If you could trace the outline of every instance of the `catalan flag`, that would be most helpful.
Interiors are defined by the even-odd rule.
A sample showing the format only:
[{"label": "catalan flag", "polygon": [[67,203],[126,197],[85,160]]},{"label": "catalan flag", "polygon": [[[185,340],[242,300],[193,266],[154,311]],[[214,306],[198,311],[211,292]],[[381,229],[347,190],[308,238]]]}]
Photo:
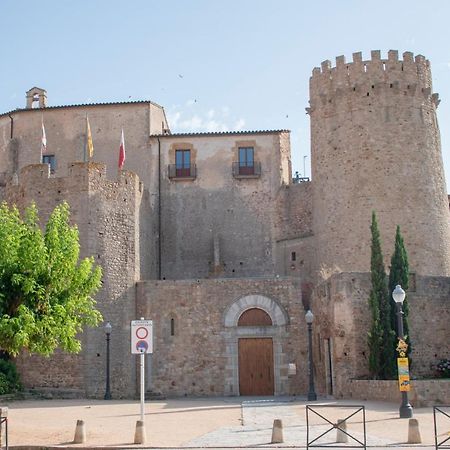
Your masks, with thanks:
[{"label": "catalan flag", "polygon": [[90,159],[91,158],[93,157],[94,150],[92,136],[89,120],[87,115],[86,117],[87,127],[87,132],[86,147],[87,153]]}]

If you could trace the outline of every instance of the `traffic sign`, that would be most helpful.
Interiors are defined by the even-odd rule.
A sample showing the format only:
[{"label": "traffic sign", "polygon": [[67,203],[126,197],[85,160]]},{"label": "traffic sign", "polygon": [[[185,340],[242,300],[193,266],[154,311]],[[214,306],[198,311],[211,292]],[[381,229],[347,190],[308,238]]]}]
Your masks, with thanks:
[{"label": "traffic sign", "polygon": [[143,319],[131,321],[131,354],[153,353],[153,325],[152,320],[146,320]]}]

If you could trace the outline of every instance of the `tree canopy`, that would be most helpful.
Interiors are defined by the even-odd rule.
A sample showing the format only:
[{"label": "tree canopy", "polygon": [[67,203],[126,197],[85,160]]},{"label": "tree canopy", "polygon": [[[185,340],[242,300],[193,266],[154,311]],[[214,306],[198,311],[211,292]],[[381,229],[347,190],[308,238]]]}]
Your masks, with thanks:
[{"label": "tree canopy", "polygon": [[9,207],[5,202],[0,205],[0,349],[16,356],[23,350],[33,353],[51,355],[57,347],[69,352],[80,352],[82,343],[76,338],[85,325],[96,326],[103,319],[100,313],[95,307],[96,302],[92,297],[98,290],[101,284],[101,268],[95,264],[92,257],[79,261],[79,235],[77,227],[69,224],[70,213],[68,204],[64,202],[55,208],[48,221],[44,232],[40,229],[37,207],[33,204],[27,208],[22,219],[16,206]]}]

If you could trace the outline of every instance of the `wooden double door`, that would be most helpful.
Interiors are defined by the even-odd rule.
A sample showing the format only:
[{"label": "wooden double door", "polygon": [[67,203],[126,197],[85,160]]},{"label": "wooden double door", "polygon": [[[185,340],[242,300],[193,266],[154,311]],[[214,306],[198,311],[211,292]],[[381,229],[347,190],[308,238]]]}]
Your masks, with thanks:
[{"label": "wooden double door", "polygon": [[272,338],[242,338],[238,340],[239,356],[239,389],[240,395],[253,396],[261,396],[274,395],[274,374],[273,345]]}]

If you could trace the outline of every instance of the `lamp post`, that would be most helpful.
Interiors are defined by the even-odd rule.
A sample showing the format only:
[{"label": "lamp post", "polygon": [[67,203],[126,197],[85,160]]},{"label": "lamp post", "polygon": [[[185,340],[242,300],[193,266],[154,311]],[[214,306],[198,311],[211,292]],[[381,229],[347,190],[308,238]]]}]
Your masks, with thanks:
[{"label": "lamp post", "polygon": [[109,400],[113,397],[111,397],[110,384],[110,337],[112,329],[110,322],[107,322],[104,328],[106,336],[106,389],[104,397],[105,400]]},{"label": "lamp post", "polygon": [[305,315],[305,319],[308,327],[308,343],[309,365],[308,369],[309,371],[309,391],[307,397],[307,401],[313,401],[317,400],[317,395],[315,391],[314,382],[313,364],[312,347],[312,325],[314,318],[314,316],[311,310],[308,310]]},{"label": "lamp post", "polygon": [[[403,318],[404,312],[403,314],[402,306],[406,295],[404,290],[402,289],[400,285],[397,285],[392,293],[392,296],[396,304],[397,320],[397,332],[399,343],[404,343]],[[402,401],[399,410],[400,418],[411,418],[413,415],[413,409],[409,402],[408,397],[408,391],[401,390],[402,397]],[[406,356],[407,347],[405,347],[404,350],[400,349],[399,351],[401,356]],[[398,348],[399,350],[400,344]]]}]

